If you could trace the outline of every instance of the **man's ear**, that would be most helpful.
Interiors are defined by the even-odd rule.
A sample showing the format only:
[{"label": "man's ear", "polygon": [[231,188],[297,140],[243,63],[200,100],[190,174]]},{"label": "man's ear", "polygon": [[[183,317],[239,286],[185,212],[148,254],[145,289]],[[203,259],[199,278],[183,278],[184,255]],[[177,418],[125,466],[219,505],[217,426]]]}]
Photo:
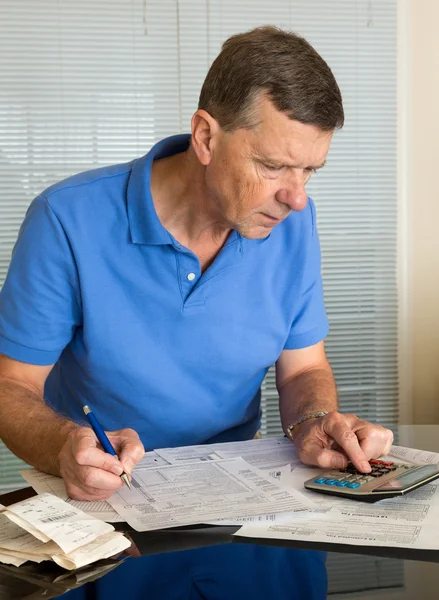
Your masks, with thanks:
[{"label": "man's ear", "polygon": [[195,152],[201,164],[207,166],[212,161],[212,153],[214,149],[216,140],[221,133],[221,129],[218,122],[205,110],[197,110],[194,114],[191,121],[191,130],[192,136],[191,141],[191,145]]}]

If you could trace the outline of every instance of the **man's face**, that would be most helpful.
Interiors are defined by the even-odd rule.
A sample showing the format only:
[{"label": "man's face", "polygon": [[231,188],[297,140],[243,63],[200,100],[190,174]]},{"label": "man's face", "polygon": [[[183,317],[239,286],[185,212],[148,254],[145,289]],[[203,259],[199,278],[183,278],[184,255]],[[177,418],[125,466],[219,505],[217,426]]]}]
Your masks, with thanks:
[{"label": "man's face", "polygon": [[228,227],[235,229],[244,237],[254,239],[267,237],[275,225],[281,222],[292,210],[301,211],[307,204],[306,184],[312,173],[324,165],[332,137],[332,132],[326,132],[313,125],[308,125],[292,120],[277,110],[269,100],[263,98],[257,107],[257,126],[252,129],[238,129],[230,133],[220,130],[213,148],[211,161],[206,170],[206,183],[215,203],[221,220]]}]

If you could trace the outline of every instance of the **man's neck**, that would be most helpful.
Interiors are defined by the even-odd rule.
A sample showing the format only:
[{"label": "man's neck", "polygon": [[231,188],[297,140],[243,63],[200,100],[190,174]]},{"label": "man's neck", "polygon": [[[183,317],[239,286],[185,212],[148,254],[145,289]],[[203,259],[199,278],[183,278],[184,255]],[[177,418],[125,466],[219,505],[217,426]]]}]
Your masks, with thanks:
[{"label": "man's neck", "polygon": [[191,249],[197,254],[200,249],[209,251],[219,250],[225,242],[231,230],[221,223],[212,198],[210,198],[204,182],[204,169],[190,147],[187,151],[154,161],[152,166],[151,181],[151,191],[154,204],[157,214],[163,226],[183,245]]}]

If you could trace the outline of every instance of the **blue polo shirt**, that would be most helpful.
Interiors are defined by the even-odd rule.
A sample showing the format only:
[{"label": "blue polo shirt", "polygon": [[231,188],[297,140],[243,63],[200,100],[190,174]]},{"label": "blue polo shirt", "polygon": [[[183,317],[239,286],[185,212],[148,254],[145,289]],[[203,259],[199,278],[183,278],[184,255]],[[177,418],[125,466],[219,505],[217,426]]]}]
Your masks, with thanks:
[{"label": "blue polo shirt", "polygon": [[7,278],[0,295],[0,352],[16,360],[37,365],[55,365],[46,382],[45,399],[55,410],[79,422],[83,421],[82,404],[89,403],[107,431],[132,426],[139,434],[146,448],[195,444],[213,440],[250,438],[256,431],[260,420],[260,399],[258,391],[265,374],[283,350],[311,346],[326,337],[328,326],[323,303],[319,246],[313,201],[302,212],[294,212],[264,240],[248,240],[233,231],[212,265],[202,274],[197,256],[178,242],[162,225],[156,213],[149,188],[152,160],[187,150],[190,136],[180,134],[157,143],[147,155],[132,162],[81,173],[49,188],[30,205],[15,246]]}]

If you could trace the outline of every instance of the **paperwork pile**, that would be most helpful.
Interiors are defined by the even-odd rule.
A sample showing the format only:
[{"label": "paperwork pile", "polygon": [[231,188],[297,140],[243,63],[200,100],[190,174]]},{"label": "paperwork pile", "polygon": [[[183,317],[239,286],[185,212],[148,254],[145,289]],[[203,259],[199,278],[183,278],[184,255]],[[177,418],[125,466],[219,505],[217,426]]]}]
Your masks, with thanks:
[{"label": "paperwork pile", "polygon": [[112,525],[95,519],[53,495],[42,494],[1,509],[0,515],[0,562],[19,566],[28,560],[38,563],[49,559],[66,569],[75,569],[105,558],[118,554],[130,546],[130,541],[121,533],[115,531]]},{"label": "paperwork pile", "polygon": [[38,493],[48,492],[59,496],[70,504],[106,521],[127,521],[136,531],[147,531],[179,526],[213,522],[240,524],[250,521],[273,520],[278,515],[288,514],[313,508],[313,503],[305,498],[300,492],[284,485],[280,478],[282,471],[278,465],[288,465],[297,459],[293,446],[288,440],[266,439],[243,442],[195,446],[171,449],[163,449],[148,453],[137,465],[133,473],[131,490],[124,486],[106,502],[79,502],[69,499],[61,479],[41,473],[33,469],[22,471],[22,475]]},{"label": "paperwork pile", "polygon": [[[235,535],[253,538],[268,538],[370,546],[407,547],[421,549],[439,549],[439,486],[437,481],[428,484],[403,497],[384,500],[371,505],[356,501],[328,496],[305,490],[304,481],[319,474],[319,469],[305,467],[298,458],[290,441],[284,438],[265,438],[251,441],[161,449],[147,453],[134,470],[132,490],[123,487],[106,502],[79,502],[69,499],[61,479],[30,470],[21,473],[38,493],[51,492],[61,497],[70,504],[106,521],[127,521],[135,530],[144,531],[191,524],[210,523],[244,525]],[[420,464],[439,463],[439,454],[393,446],[388,459]]]},{"label": "paperwork pile", "polygon": [[[245,525],[234,535],[250,538],[292,540],[360,546],[388,547],[439,550],[439,481],[435,480],[403,496],[383,500],[372,504],[320,494],[303,489],[303,483],[312,477],[317,477],[321,470],[313,468],[308,468],[302,465],[292,469],[290,475],[290,485],[298,489],[302,489],[304,495],[317,505],[314,510],[295,514],[284,522],[261,525],[251,524]],[[396,446],[392,446],[390,453],[384,459],[420,465],[439,463],[439,454],[431,452]]]}]

